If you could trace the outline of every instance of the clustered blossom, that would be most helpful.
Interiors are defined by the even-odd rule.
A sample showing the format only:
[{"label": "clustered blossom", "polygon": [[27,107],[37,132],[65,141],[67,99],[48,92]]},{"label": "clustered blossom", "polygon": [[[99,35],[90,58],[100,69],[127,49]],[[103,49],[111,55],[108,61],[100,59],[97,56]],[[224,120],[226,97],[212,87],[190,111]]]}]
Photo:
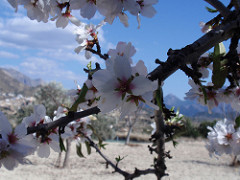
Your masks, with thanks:
[{"label": "clustered blossom", "polygon": [[234,122],[225,119],[221,121],[218,121],[214,127],[213,128],[209,127],[208,128],[210,131],[207,138],[208,138],[209,142],[206,146],[209,151],[210,155],[211,155],[215,154],[220,156],[221,155],[225,153],[226,154],[231,154],[236,155],[236,156],[240,154],[240,130],[239,128],[235,129],[235,125]]},{"label": "clustered blossom", "polygon": [[117,49],[109,51],[110,55],[112,54],[112,57],[106,60],[106,69],[102,70],[99,70],[93,74],[93,79],[92,81],[93,85],[97,90],[97,95],[101,98],[98,102],[98,106],[103,114],[111,111],[115,109],[120,109],[121,114],[120,117],[121,119],[126,115],[131,112],[135,112],[140,105],[146,104],[158,110],[158,107],[152,103],[151,103],[153,91],[157,89],[157,83],[153,82],[146,78],[147,74],[147,70],[145,66],[143,61],[139,61],[135,66],[131,66],[131,57],[135,52],[131,44],[121,43],[117,46]]},{"label": "clustered blossom", "polygon": [[203,105],[207,105],[208,107],[208,112],[211,113],[212,108],[217,107],[220,102],[220,95],[217,91],[213,89],[213,85],[212,87],[210,82],[208,85],[208,88],[205,88],[205,96],[203,90],[200,85],[195,84],[193,80],[189,79],[189,82],[188,82],[191,87],[191,89],[186,94],[185,100],[186,99],[191,99],[189,100],[197,99],[199,103]]},{"label": "clustered blossom", "polygon": [[[97,96],[96,98],[97,89],[93,86],[92,81],[93,80],[87,79],[84,83],[88,89],[84,98],[85,101],[80,103],[78,106],[78,110],[84,110],[92,107],[97,106]],[[82,90],[78,84],[77,86],[79,87],[76,89],[69,90],[67,94],[68,94],[72,102],[72,104],[76,101],[80,94]]]},{"label": "clustered blossom", "polygon": [[[86,138],[90,138],[91,140],[92,130],[87,126],[91,124],[91,120],[94,119],[92,116],[88,116],[88,117],[81,118],[74,121],[70,123],[65,127],[65,131],[64,134],[61,135],[63,139],[76,140],[78,144],[86,141]],[[58,119],[65,116],[68,111],[67,109],[61,106],[59,107],[58,108],[56,112],[55,110],[55,115],[54,119]]]},{"label": "clustered blossom", "polygon": [[[50,154],[50,148],[56,152],[60,152],[59,137],[58,130],[57,128],[50,130],[46,133],[41,134],[38,132],[31,134],[27,135],[27,127],[34,127],[38,125],[45,124],[53,121],[65,116],[68,111],[65,107],[59,107],[55,113],[55,116],[52,121],[46,114],[46,108],[42,105],[35,105],[34,108],[34,112],[29,116],[24,118],[21,124],[19,124],[16,128],[12,129],[11,125],[5,115],[0,111],[0,168],[3,166],[9,170],[14,169],[19,163],[22,164],[25,162],[24,159],[27,156],[32,154],[36,151],[38,156],[42,158],[47,158]],[[92,130],[89,126],[91,122],[91,117],[85,117],[77,120],[68,124],[65,128],[65,133],[61,134],[62,138],[67,138],[72,140],[76,140],[78,144],[86,141],[86,138],[91,138]]]},{"label": "clustered blossom", "polygon": [[240,112],[240,89],[238,86],[230,89],[226,89],[226,90],[221,88],[217,90],[213,88],[213,87],[210,82],[206,88],[205,86],[205,97],[204,94],[203,89],[200,85],[196,84],[195,84],[193,80],[189,79],[189,84],[191,87],[191,88],[186,94],[185,100],[186,99],[191,99],[189,100],[197,99],[200,104],[208,106],[208,110],[210,114],[211,113],[212,108],[217,107],[219,103],[223,103],[230,104],[233,109],[238,112],[239,110]]},{"label": "clustered blossom", "polygon": [[[39,157],[44,158],[45,158],[49,157],[50,153],[50,148],[54,150],[56,152],[60,152],[59,141],[58,131],[56,127],[55,129],[50,130],[46,133],[48,134],[41,134],[38,132],[30,135],[32,138],[32,143],[35,144],[37,153]],[[33,127],[38,125],[48,123],[53,121],[49,118],[51,117],[46,116],[46,110],[44,106],[42,105],[38,105],[34,107],[34,111],[30,116],[26,117],[23,120],[24,125],[25,123],[25,127]]]},{"label": "clustered blossom", "polygon": [[80,15],[84,18],[90,19],[94,16],[97,11],[105,17],[104,21],[112,24],[115,18],[119,17],[120,21],[126,26],[128,26],[128,17],[126,11],[130,12],[132,15],[136,16],[140,25],[140,20],[139,16],[140,14],[144,16],[150,18],[156,14],[156,10],[152,6],[158,2],[158,0],[97,0],[8,0],[12,7],[18,10],[18,5],[23,5],[27,11],[27,15],[31,20],[35,20],[44,22],[48,22],[49,17],[51,16],[53,21],[57,19],[55,26],[65,28],[70,21],[77,26],[81,26],[81,22],[75,17],[71,15],[72,10],[80,10]]},{"label": "clustered blossom", "polygon": [[[76,40],[80,46],[79,46],[74,50],[77,54],[81,52],[83,50],[87,48],[93,49],[92,48],[98,40],[97,33],[97,29],[103,26],[104,24],[103,20],[101,23],[96,26],[92,24],[88,24],[82,23],[82,24],[75,32],[76,36]],[[92,53],[88,51],[85,51],[85,55],[86,59],[90,59],[92,55]]]}]

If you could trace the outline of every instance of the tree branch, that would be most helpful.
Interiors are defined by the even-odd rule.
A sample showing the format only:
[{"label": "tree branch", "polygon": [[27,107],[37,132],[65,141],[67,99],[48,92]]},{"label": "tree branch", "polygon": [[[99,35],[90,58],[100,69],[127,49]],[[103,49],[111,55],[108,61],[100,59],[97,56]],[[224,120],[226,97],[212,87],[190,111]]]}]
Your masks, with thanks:
[{"label": "tree branch", "polygon": [[68,116],[63,117],[55,121],[48,123],[44,124],[40,124],[36,126],[32,127],[28,127],[27,130],[27,134],[31,134],[37,132],[46,132],[57,127],[63,127],[67,125],[69,123],[77,119],[82,118],[93,114],[97,114],[101,111],[100,110],[98,107],[94,107],[80,112],[69,112]]},{"label": "tree branch", "polygon": [[151,173],[155,173],[155,170],[153,169],[140,170],[136,168],[135,169],[134,173],[132,173],[132,174],[122,170],[123,169],[121,169],[105,156],[98,147],[97,144],[94,143],[89,137],[85,136],[85,137],[89,142],[91,147],[93,147],[100,156],[105,160],[107,164],[111,166],[115,171],[116,172],[117,172],[125,177],[125,180],[132,180],[134,178],[138,177],[142,175],[150,174]]},{"label": "tree branch", "polygon": [[89,48],[88,47],[84,50],[88,51],[92,52],[92,53],[97,55],[101,58],[105,60],[109,59],[108,58],[108,55],[106,54],[101,54],[101,52],[100,52],[98,47],[98,51],[94,50],[95,49]]},{"label": "tree branch", "polygon": [[227,18],[231,12],[228,8],[223,5],[222,2],[221,2],[217,0],[204,0],[210,4],[219,11],[221,15],[225,18]]},{"label": "tree branch", "polygon": [[179,50],[169,50],[168,55],[169,56],[166,62],[158,66],[158,67],[148,74],[148,78],[153,81],[159,79],[160,81],[164,81],[166,79],[181,67],[182,65],[196,63],[201,55],[216,45],[216,44],[221,42],[230,38],[234,35],[234,33],[239,31],[240,27],[240,14],[233,14],[236,12],[233,12],[232,15],[232,20],[227,21],[204,35],[193,43]]}]

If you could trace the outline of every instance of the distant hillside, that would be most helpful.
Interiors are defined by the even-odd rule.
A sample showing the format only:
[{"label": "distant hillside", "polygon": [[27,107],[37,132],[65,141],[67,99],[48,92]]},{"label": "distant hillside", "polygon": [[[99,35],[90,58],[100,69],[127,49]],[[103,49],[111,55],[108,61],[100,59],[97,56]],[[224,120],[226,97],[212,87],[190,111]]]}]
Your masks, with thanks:
[{"label": "distant hillside", "polygon": [[9,76],[10,76],[14,79],[23,84],[30,87],[35,87],[39,85],[43,85],[44,84],[43,80],[39,79],[32,79],[16,70],[11,68],[11,69],[0,68],[1,69]]},{"label": "distant hillside", "polygon": [[[35,82],[26,76],[15,70],[9,69],[0,68],[0,98],[3,99],[4,97],[13,96],[19,94],[21,94],[25,96],[32,96],[36,87],[33,87],[37,85],[37,82]],[[31,86],[29,85],[32,84]],[[24,83],[25,82],[27,83]]]},{"label": "distant hillside", "polygon": [[179,108],[181,114],[186,115],[184,116],[190,117],[196,120],[203,120],[220,118],[224,118],[224,112],[227,117],[232,115],[234,111],[229,104],[220,104],[217,108],[213,108],[212,110],[212,114],[210,114],[209,115],[207,106],[204,106],[200,104],[195,100],[196,101],[186,100],[182,100],[175,96],[171,94],[169,94],[164,98],[164,102],[166,106],[166,107],[170,108],[173,106],[177,109]]}]

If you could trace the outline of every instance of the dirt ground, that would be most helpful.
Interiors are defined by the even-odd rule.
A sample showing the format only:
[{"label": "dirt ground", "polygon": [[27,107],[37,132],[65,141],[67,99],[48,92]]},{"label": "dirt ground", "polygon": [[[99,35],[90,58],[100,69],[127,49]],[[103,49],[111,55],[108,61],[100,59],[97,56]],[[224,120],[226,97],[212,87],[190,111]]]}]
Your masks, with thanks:
[{"label": "dirt ground", "polygon": [[[90,156],[86,155],[86,158],[80,158],[76,155],[75,146],[76,145],[72,144],[69,162],[67,167],[63,169],[56,168],[54,165],[59,154],[52,152],[50,157],[46,159],[42,159],[34,155],[28,157],[29,162],[25,165],[20,165],[12,171],[9,171],[3,168],[0,169],[0,180],[76,180],[124,180],[123,176],[113,172],[113,170],[110,166],[107,170],[103,159],[93,150],[92,154]],[[230,167],[231,160],[232,160],[230,156],[223,156],[218,159],[209,157],[208,153],[205,147],[205,141],[201,139],[196,140],[183,138],[178,140],[179,144],[175,149],[170,142],[166,144],[166,150],[170,150],[173,157],[174,158],[166,160],[167,170],[169,176],[162,178],[165,180],[240,180],[240,167]],[[125,157],[123,161],[120,162],[119,167],[129,171],[134,171],[134,168],[144,169],[148,168],[152,165],[154,156],[150,154],[147,147],[148,143],[141,143],[134,146],[127,146],[121,143],[107,142],[106,150],[103,150],[104,154],[114,161],[117,156]],[[150,175],[142,176],[136,179],[143,180],[152,180],[156,179],[154,175]]]}]

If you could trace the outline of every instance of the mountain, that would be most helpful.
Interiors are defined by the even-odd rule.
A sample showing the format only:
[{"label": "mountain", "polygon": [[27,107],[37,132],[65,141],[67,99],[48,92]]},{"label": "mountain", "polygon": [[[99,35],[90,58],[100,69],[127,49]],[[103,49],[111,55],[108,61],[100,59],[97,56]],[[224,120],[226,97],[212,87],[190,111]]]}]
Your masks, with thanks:
[{"label": "mountain", "polygon": [[174,109],[179,109],[181,114],[182,114],[185,116],[190,117],[196,120],[205,120],[210,119],[223,118],[226,116],[230,116],[232,115],[234,111],[229,104],[225,104],[223,103],[219,104],[219,106],[212,109],[212,113],[210,114],[209,115],[207,106],[204,106],[200,104],[195,100],[182,100],[175,96],[171,94],[168,95],[164,97],[164,102],[167,108],[171,108],[173,106],[176,108]]},{"label": "mountain", "polygon": [[[15,70],[11,69],[0,68],[0,99],[4,99],[10,97],[17,96],[15,95],[21,94],[24,96],[32,96],[36,88],[33,86],[36,86],[38,84],[38,80],[32,80],[28,77],[21,73]],[[39,82],[43,82],[41,81],[39,81]]]},{"label": "mountain", "polygon": [[43,80],[39,79],[34,79],[34,80],[23,74],[16,70],[11,68],[7,69],[3,68],[0,68],[1,69],[9,76],[10,76],[14,79],[15,79],[19,82],[27,86],[31,87],[35,87],[39,85],[43,85],[44,84]]}]

